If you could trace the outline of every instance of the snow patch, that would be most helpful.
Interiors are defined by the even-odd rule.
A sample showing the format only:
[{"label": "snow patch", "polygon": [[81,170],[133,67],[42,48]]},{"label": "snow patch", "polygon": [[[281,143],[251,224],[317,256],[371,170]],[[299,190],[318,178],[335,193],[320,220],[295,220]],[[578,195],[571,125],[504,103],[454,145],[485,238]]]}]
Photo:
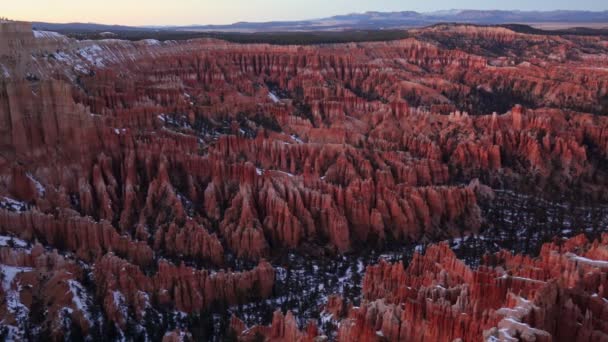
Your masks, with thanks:
[{"label": "snow patch", "polygon": [[[14,318],[18,326],[18,327],[9,326],[9,336],[7,340],[23,340],[24,327],[29,317],[29,310],[20,300],[20,296],[19,294],[21,287],[18,283],[17,286],[17,290],[12,290],[12,285],[17,275],[23,272],[28,272],[32,271],[32,268],[26,267],[19,267],[4,265],[0,265],[0,273],[2,273],[2,286],[5,293],[5,304],[8,311]],[[4,320],[0,321],[0,325],[5,325]]]},{"label": "snow patch", "polygon": [[79,50],[78,54],[85,59],[90,63],[98,67],[103,67],[105,66],[103,60],[99,55],[103,50],[99,45],[95,44],[94,45],[88,46]]},{"label": "snow patch", "polygon": [[25,272],[30,272],[34,269],[27,267],[20,267],[4,265],[0,265],[0,270],[4,276],[3,278],[2,285],[4,291],[9,291],[13,282],[15,277],[20,273]]},{"label": "snow patch", "polygon": [[269,92],[268,96],[274,103],[278,103],[280,102],[280,98],[275,94],[273,92]]},{"label": "snow patch", "polygon": [[141,41],[148,45],[153,46],[162,44],[161,43],[161,42],[155,39],[145,39]]},{"label": "snow patch", "polygon": [[192,129],[192,128],[188,122],[187,116],[184,114],[171,114],[169,115],[165,114],[161,114],[157,116],[159,120],[172,126],[181,127],[179,128],[188,129]]},{"label": "snow patch", "polygon": [[44,38],[60,38],[64,37],[64,36],[56,32],[48,31],[44,31],[34,30],[33,33],[35,38],[39,39]]},{"label": "snow patch", "polygon": [[299,144],[303,144],[304,142],[297,136],[292,134],[291,136],[290,136],[292,140],[293,140],[297,143]]},{"label": "snow patch", "polygon": [[8,236],[0,236],[0,247],[8,247],[25,248],[29,245],[26,241],[16,238]]},{"label": "snow patch", "polygon": [[281,174],[285,175],[289,177],[295,177],[295,175],[290,173],[278,170],[274,171],[277,172]]},{"label": "snow patch", "polygon": [[36,179],[29,173],[26,174],[26,175],[34,184],[36,188],[39,195],[40,196],[44,196],[46,191],[45,187]]},{"label": "snow patch", "polygon": [[23,211],[27,210],[29,206],[26,202],[19,201],[8,197],[0,197],[0,208],[7,209],[13,211]]},{"label": "snow patch", "polygon": [[577,256],[576,254],[570,253],[566,253],[565,256],[571,260],[584,264],[595,267],[602,268],[608,268],[608,261],[599,260],[595,260],[583,257]]},{"label": "snow patch", "polygon": [[127,308],[125,303],[126,303],[125,299],[121,292],[117,291],[113,291],[112,293],[114,305],[119,311],[123,318],[128,318],[128,313]]},{"label": "snow patch", "polygon": [[75,306],[83,315],[88,322],[92,324],[91,315],[89,311],[87,303],[89,299],[86,291],[82,285],[78,281],[72,280],[68,280],[68,284],[70,291],[72,295],[72,300]]},{"label": "snow patch", "polygon": [[2,64],[0,64],[0,66],[2,70],[2,72],[5,78],[10,78],[11,75],[10,74],[9,70]]}]

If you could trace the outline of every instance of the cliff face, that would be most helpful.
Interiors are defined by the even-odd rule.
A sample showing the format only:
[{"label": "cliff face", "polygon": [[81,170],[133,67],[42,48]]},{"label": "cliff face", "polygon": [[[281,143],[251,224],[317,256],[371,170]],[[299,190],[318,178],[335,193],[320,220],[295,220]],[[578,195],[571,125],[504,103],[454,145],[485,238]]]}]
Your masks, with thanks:
[{"label": "cliff face", "polygon": [[[143,320],[171,321],[162,315],[198,314],[211,308],[235,306],[273,296],[275,272],[267,261],[293,250],[328,256],[409,241],[437,241],[480,231],[484,220],[478,204],[484,184],[541,193],[549,188],[559,194],[577,193],[598,201],[607,199],[608,119],[597,115],[607,110],[606,46],[599,37],[538,37],[505,30],[466,27],[422,30],[419,38],[392,42],[317,46],[238,45],[210,39],[175,42],[77,41],[49,32],[32,33],[27,24],[0,24],[0,30],[0,208],[0,234],[40,246],[30,249],[6,245],[6,264],[20,268],[4,291],[5,305],[16,302],[19,309],[6,309],[2,317],[12,317],[10,334],[21,334],[41,319],[18,313],[49,308],[48,329],[60,340],[71,327],[57,323],[67,314],[80,330],[103,331],[83,318],[85,310],[66,289],[84,293],[92,315],[100,314],[117,334],[140,329]],[[390,339],[459,337],[460,331],[478,335],[496,326],[493,335],[524,329],[489,312],[519,299],[507,297],[509,290],[530,300],[541,288],[494,268],[470,270],[443,247],[434,247],[425,257],[416,256],[406,272],[400,265],[381,265],[368,270],[363,286],[367,305],[352,310],[338,334],[344,341],[355,336],[376,337],[379,330]],[[260,332],[279,340],[307,340],[316,335],[315,328],[300,333],[294,317],[277,313],[270,330]],[[452,327],[414,335],[418,323],[430,327],[444,321]],[[189,335],[184,326],[166,326],[169,340]],[[526,323],[550,334],[562,334],[546,323]],[[576,336],[603,331],[590,322]],[[61,298],[47,302],[41,298],[46,291],[61,293]],[[37,258],[64,260],[38,266]],[[446,292],[428,285],[441,280]],[[485,286],[497,289],[484,299]],[[554,311],[566,304],[547,303]],[[553,272],[540,281],[561,277]],[[542,340],[543,332],[526,331]]]}]

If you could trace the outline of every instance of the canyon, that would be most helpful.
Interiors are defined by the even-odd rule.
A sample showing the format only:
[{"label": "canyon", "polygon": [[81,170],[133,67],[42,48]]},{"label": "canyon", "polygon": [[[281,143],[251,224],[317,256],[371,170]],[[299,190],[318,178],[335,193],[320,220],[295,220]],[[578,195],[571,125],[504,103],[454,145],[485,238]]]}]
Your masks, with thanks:
[{"label": "canyon", "polygon": [[[415,37],[396,41],[303,46],[230,43],[213,39],[170,41],[76,40],[53,32],[33,31],[30,23],[0,21],[0,265],[3,285],[0,291],[0,336],[9,340],[121,340],[236,340],[303,341],[337,340],[402,341],[608,341],[608,297],[604,297],[608,239],[608,139],[608,40],[601,36],[521,34],[502,27],[441,25],[415,30]],[[296,297],[312,297],[305,309]],[[525,246],[513,241],[528,236]]]}]

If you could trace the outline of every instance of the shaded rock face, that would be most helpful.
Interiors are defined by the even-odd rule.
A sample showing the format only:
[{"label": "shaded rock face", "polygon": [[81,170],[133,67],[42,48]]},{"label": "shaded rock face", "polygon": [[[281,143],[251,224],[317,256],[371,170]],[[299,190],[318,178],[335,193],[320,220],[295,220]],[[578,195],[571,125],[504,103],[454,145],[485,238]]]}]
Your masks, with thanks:
[{"label": "shaded rock face", "polygon": [[[30,32],[28,24],[1,24],[0,60],[0,236],[20,242],[0,246],[4,275],[11,281],[4,289],[5,336],[24,339],[29,326],[41,326],[58,340],[81,333],[147,336],[152,339],[189,339],[188,327],[166,326],[167,335],[152,333],[152,328],[183,314],[195,316],[211,308],[245,304],[272,296],[275,272],[267,261],[290,250],[329,256],[395,243],[442,240],[480,231],[483,221],[478,204],[481,196],[492,198],[488,186],[582,194],[593,200],[607,200],[608,119],[602,117],[607,93],[607,45],[598,37],[542,37],[474,27],[421,30],[420,38],[393,42],[318,46],[239,45],[207,39],[178,42],[75,41],[56,34]],[[363,285],[367,305],[349,311],[350,320],[339,329],[340,340],[362,335],[374,339],[378,330],[389,339],[459,337],[459,331],[496,336],[516,331],[543,340],[543,332],[558,334],[557,328],[527,323],[534,331],[489,313],[505,303],[513,286],[531,296],[541,289],[502,277],[497,265],[486,282],[499,290],[484,300],[474,297],[485,291],[474,280],[487,274],[467,267],[441,246],[415,257],[406,273],[402,266],[382,264],[368,271]],[[260,328],[259,333],[277,340],[309,340],[319,335],[313,325],[302,331],[293,315],[276,313],[270,329]],[[459,289],[435,295],[418,295],[420,287],[429,285],[425,275]],[[419,327],[398,322],[424,322],[431,328],[450,314],[451,333],[428,328],[426,335],[414,334]],[[506,108],[499,115],[485,110],[498,97]],[[468,54],[461,47],[472,42],[478,43]],[[445,305],[462,305],[458,316]],[[592,319],[584,333],[596,334]],[[422,300],[430,296],[438,301],[435,306]],[[404,288],[413,274],[420,279]],[[428,320],[435,307],[440,314]],[[578,297],[569,306],[581,305]],[[346,313],[332,310],[335,317]]]}]

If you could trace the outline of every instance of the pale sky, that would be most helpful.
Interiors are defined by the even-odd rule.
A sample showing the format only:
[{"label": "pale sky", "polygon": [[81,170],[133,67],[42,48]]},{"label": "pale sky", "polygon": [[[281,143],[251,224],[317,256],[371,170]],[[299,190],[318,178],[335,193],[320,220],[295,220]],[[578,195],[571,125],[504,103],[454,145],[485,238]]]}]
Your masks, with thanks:
[{"label": "pale sky", "polygon": [[493,9],[548,10],[563,9],[600,11],[608,9],[608,1],[604,0],[531,0],[461,0],[457,1],[437,0],[412,1],[408,0],[218,0],[214,1],[208,0],[0,0],[0,15],[15,20],[58,22],[91,22],[109,24],[142,25],[230,24],[239,21],[263,21],[309,19],[356,12],[373,11],[397,11],[412,10],[422,12],[451,9]]}]

